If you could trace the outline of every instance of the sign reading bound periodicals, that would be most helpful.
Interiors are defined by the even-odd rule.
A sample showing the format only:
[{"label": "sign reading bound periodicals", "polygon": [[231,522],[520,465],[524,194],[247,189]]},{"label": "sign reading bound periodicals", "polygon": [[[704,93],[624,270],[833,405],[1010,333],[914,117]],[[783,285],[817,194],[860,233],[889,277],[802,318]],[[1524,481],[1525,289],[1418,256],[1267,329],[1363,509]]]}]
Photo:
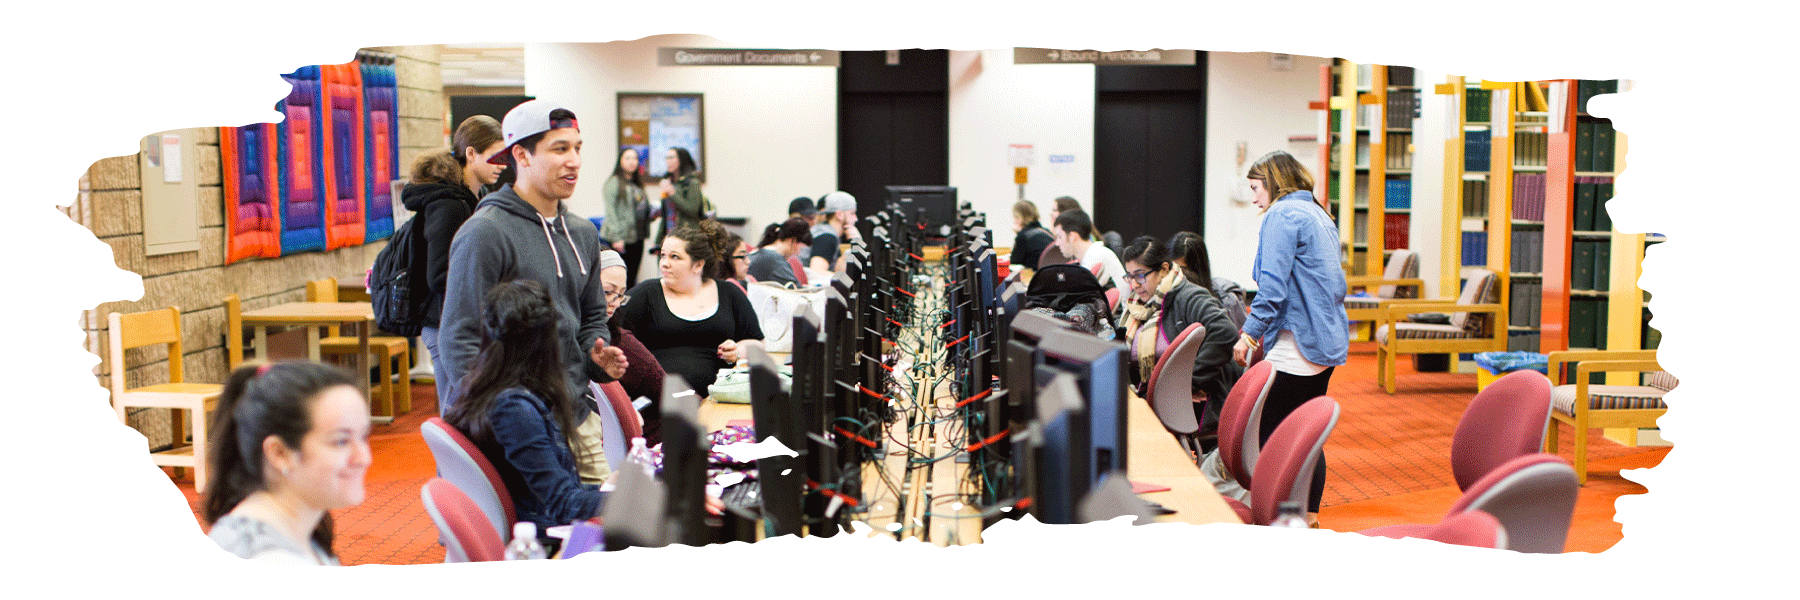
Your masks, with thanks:
[{"label": "sign reading bound periodicals", "polygon": [[660,47],[658,51],[658,66],[823,66],[834,67],[839,66],[839,52],[831,50],[805,49],[783,50],[765,49],[697,48],[681,47]]},{"label": "sign reading bound periodicals", "polygon": [[1197,51],[1190,49],[1163,49],[1108,51],[1014,47],[1014,64],[1088,64],[1113,65],[1196,65]]}]

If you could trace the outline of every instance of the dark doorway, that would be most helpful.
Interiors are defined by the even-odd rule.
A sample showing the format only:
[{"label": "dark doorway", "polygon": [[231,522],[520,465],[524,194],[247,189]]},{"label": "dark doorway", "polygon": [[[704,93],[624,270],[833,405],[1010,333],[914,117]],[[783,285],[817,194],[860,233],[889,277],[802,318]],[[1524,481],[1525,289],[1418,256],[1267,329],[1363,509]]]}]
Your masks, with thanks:
[{"label": "dark doorway", "polygon": [[460,95],[450,97],[451,119],[450,127],[452,131],[468,118],[475,115],[487,115],[500,122],[506,113],[519,104],[534,99],[530,96],[504,95]]},{"label": "dark doorway", "polygon": [[1149,234],[1165,241],[1178,231],[1204,232],[1205,81],[1206,53],[1200,52],[1195,66],[1101,66],[1096,68],[1096,107],[1094,220],[1098,231],[1118,231],[1127,243],[1136,236]]},{"label": "dark doorway", "polygon": [[[890,64],[887,51],[845,51],[839,55],[838,188],[856,196],[859,216],[873,214],[885,206],[888,185],[948,185],[948,50],[900,50],[897,64]],[[815,199],[830,190],[813,191]]]}]

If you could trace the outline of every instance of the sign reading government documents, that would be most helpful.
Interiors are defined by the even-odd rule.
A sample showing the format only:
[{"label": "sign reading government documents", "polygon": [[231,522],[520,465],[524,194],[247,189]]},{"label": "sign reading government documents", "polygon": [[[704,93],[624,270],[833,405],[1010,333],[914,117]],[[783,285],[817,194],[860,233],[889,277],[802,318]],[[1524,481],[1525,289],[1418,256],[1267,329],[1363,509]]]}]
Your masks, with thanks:
[{"label": "sign reading government documents", "polygon": [[802,49],[790,50],[709,48],[675,48],[663,47],[658,49],[658,66],[820,66],[839,67],[839,52],[832,50]]},{"label": "sign reading government documents", "polygon": [[1197,51],[1190,49],[1159,49],[1110,51],[1028,48],[1014,47],[1014,64],[1088,64],[1111,65],[1196,65]]}]

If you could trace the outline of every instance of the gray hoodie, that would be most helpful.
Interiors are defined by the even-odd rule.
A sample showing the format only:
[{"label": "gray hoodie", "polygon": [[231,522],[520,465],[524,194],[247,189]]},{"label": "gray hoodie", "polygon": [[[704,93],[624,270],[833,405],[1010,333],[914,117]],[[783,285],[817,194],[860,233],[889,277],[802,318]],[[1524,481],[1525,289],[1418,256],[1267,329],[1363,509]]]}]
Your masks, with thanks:
[{"label": "gray hoodie", "polygon": [[[508,185],[487,195],[456,234],[451,244],[445,301],[442,314],[439,346],[447,373],[436,374],[439,387],[448,386],[448,393],[440,393],[440,409],[446,412],[461,390],[460,379],[472,368],[481,343],[481,315],[486,292],[497,283],[523,278],[537,281],[546,287],[559,316],[558,333],[562,342],[561,353],[574,398],[585,395],[588,380],[609,381],[603,370],[588,357],[596,338],[612,343],[606,326],[607,312],[598,267],[599,235],[590,220],[575,217],[559,204],[559,217],[546,221]],[[585,403],[576,403],[583,408],[579,416],[586,418]]]}]

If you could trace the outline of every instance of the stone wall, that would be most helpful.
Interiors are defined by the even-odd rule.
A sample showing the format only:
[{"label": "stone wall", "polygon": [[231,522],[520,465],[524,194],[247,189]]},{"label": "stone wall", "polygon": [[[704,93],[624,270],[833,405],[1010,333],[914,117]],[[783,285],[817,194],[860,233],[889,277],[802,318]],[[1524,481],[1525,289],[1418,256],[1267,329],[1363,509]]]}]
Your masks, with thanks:
[{"label": "stone wall", "polygon": [[[247,259],[224,265],[225,230],[224,203],[217,127],[183,130],[181,134],[199,140],[198,153],[200,250],[157,256],[145,256],[138,155],[99,159],[81,178],[78,199],[64,211],[112,248],[117,266],[143,276],[144,296],[137,300],[105,303],[80,315],[87,348],[102,359],[95,372],[100,386],[109,386],[107,315],[177,306],[182,314],[184,376],[190,382],[223,382],[226,376],[224,296],[237,293],[245,311],[303,299],[305,282],[329,277],[361,279],[386,241],[322,252],[306,252],[273,259]],[[447,147],[447,102],[443,93],[436,45],[373,48],[398,55],[395,65],[399,91],[401,177],[414,158],[426,151]],[[161,346],[128,350],[124,355],[126,387],[168,380],[167,351]],[[172,444],[167,409],[132,409],[127,423],[144,433],[153,449]]]}]

